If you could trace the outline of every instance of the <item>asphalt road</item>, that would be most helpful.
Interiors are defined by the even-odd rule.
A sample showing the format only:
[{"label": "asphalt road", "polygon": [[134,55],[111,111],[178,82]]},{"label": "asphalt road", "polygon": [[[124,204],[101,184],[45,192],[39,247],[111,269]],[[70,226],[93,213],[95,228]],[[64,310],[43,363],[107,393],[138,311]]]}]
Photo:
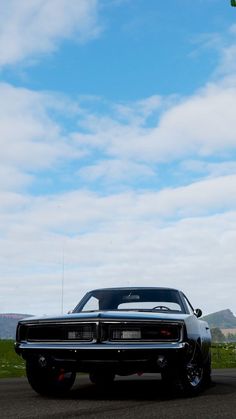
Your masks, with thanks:
[{"label": "asphalt road", "polygon": [[26,379],[0,379],[0,419],[19,418],[60,418],[90,418],[122,419],[137,418],[173,418],[177,419],[200,418],[218,419],[225,418],[236,419],[236,369],[213,370],[213,385],[198,397],[192,398],[172,398],[163,390],[159,376],[134,376],[116,379],[113,386],[106,392],[91,384],[87,376],[79,376],[69,395],[65,398],[44,398],[36,394],[30,387]]}]

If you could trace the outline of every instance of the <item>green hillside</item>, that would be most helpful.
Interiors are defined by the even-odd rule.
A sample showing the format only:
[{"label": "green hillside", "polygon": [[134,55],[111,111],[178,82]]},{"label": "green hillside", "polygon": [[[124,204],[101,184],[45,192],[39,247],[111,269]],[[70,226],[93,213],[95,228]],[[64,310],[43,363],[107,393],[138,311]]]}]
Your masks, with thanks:
[{"label": "green hillside", "polygon": [[206,320],[211,328],[218,328],[222,329],[229,328],[236,328],[236,318],[230,309],[226,309],[208,315],[203,317],[203,320]]}]

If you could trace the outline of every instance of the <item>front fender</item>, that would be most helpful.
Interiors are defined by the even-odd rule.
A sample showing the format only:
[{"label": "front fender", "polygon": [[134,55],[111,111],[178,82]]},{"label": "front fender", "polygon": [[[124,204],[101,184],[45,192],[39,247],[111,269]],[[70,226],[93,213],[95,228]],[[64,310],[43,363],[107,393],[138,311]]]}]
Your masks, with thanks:
[{"label": "front fender", "polygon": [[202,320],[200,320],[194,315],[192,315],[187,318],[185,322],[187,338],[188,341],[198,343],[202,353],[203,359],[206,360],[208,356],[211,344],[211,334],[210,329],[208,323]]}]

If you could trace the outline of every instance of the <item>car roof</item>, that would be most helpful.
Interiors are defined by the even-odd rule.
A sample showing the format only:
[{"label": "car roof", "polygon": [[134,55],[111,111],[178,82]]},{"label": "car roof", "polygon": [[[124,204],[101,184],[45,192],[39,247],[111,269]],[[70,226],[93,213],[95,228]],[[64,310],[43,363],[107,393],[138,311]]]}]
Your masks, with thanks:
[{"label": "car roof", "polygon": [[89,292],[104,291],[111,291],[115,290],[119,291],[126,290],[169,290],[173,291],[182,292],[179,290],[174,288],[164,287],[142,287],[138,286],[134,287],[135,286],[132,286],[128,287],[116,287],[100,288],[94,289]]}]

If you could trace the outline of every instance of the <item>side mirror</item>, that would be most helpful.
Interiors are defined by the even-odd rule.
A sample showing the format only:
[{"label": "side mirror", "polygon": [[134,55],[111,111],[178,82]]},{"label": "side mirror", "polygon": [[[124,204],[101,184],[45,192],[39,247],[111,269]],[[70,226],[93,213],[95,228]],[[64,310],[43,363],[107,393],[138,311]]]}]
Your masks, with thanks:
[{"label": "side mirror", "polygon": [[194,313],[196,316],[198,318],[202,316],[202,310],[198,308],[194,310]]},{"label": "side mirror", "polygon": [[69,310],[67,314],[72,314],[73,312],[73,310]]}]

